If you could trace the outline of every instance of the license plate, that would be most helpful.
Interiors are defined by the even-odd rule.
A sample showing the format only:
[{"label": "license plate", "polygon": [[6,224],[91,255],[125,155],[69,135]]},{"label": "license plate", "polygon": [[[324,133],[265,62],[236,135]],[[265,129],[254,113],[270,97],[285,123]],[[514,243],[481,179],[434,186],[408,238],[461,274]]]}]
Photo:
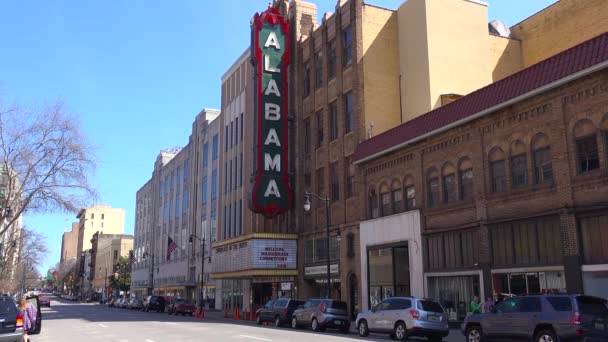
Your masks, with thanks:
[{"label": "license plate", "polygon": [[594,323],[595,329],[600,330],[605,330],[606,328],[605,324],[600,322],[596,322],[595,325]]},{"label": "license plate", "polygon": [[341,325],[342,323],[342,321],[338,320],[334,320],[334,324],[337,325]]}]

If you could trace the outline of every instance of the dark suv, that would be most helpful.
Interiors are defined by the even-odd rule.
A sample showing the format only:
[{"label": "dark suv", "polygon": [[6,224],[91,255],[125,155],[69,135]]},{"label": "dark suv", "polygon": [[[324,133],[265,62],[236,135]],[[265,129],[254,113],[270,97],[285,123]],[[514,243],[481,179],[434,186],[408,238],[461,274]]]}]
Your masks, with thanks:
[{"label": "dark suv", "polygon": [[4,296],[0,296],[0,341],[20,342],[23,341],[23,336],[24,332],[23,325],[24,321],[22,315],[20,314],[16,304],[12,297]]},{"label": "dark suv", "polygon": [[499,339],[515,339],[540,342],[575,341],[608,341],[608,308],[606,299],[597,297],[581,295],[531,295],[529,296],[515,297],[506,299],[500,303],[489,313],[471,315],[466,318],[462,326],[462,330],[466,337],[467,341],[472,342]]},{"label": "dark suv", "polygon": [[149,296],[144,300],[142,310],[148,312],[151,310],[159,312],[164,312],[165,308],[165,301],[163,297],[161,296],[151,295],[153,296]]},{"label": "dark suv", "polygon": [[265,306],[256,311],[256,322],[259,326],[264,322],[274,322],[274,325],[278,327],[283,324],[290,322],[294,311],[301,305],[303,305],[305,302],[301,300],[286,298],[280,298],[282,299],[272,300],[266,303]]}]

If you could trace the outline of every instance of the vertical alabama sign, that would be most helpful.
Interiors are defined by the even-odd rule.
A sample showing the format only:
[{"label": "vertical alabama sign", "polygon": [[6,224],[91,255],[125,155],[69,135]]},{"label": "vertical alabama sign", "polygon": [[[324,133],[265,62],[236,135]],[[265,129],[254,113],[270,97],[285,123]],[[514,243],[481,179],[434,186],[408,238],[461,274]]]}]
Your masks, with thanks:
[{"label": "vertical alabama sign", "polygon": [[256,13],[252,22],[252,43],[251,47],[252,61],[254,68],[254,111],[255,115],[254,174],[250,205],[252,211],[261,213],[268,217],[273,217],[290,209],[292,204],[292,195],[288,170],[288,68],[290,60],[289,23],[276,9],[270,8],[261,14]]}]

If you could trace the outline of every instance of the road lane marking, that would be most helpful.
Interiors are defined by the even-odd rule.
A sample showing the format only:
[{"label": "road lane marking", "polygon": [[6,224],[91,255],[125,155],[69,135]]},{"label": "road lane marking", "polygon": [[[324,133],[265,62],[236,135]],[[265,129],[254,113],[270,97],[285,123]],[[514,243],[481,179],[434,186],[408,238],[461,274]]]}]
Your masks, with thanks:
[{"label": "road lane marking", "polygon": [[270,339],[262,338],[253,336],[245,335],[238,335],[239,337],[252,339],[264,341],[273,341]]},{"label": "road lane marking", "polygon": [[177,323],[173,322],[165,322],[166,324],[173,325],[177,325]]},{"label": "road lane marking", "polygon": [[145,342],[155,342],[155,341],[148,339],[146,339]]},{"label": "road lane marking", "polygon": [[108,326],[103,324],[97,324],[100,326],[106,328],[108,328]]}]

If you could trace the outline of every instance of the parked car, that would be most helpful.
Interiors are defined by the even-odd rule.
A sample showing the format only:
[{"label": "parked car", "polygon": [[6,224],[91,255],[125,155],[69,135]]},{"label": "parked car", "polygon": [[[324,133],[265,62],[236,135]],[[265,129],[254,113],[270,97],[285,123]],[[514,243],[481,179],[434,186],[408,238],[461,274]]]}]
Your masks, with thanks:
[{"label": "parked car", "polygon": [[0,296],[0,341],[15,342],[19,342],[23,341],[23,336],[24,332],[23,325],[24,324],[23,317],[18,310],[17,305],[13,298],[8,296]]},{"label": "parked car", "polygon": [[163,297],[161,296],[152,295],[147,297],[146,298],[143,303],[143,306],[142,310],[148,312],[151,310],[159,312],[164,312],[165,308],[165,301]]},{"label": "parked car", "polygon": [[38,297],[39,297],[40,306],[45,306],[50,308],[51,302],[50,298],[49,298],[45,296],[41,293]]},{"label": "parked car", "polygon": [[431,299],[421,299],[413,297],[393,297],[384,300],[373,308],[358,314],[356,321],[356,325],[360,336],[365,337],[371,332],[382,333],[387,333],[397,340],[402,341],[411,336],[425,337],[432,341],[440,341],[449,334],[448,321],[448,316],[441,304]]},{"label": "parked car", "polygon": [[477,314],[467,317],[462,325],[462,330],[468,341],[479,341],[510,338],[531,341],[608,341],[608,308],[606,299],[597,297],[581,295],[532,295],[505,299],[500,303],[489,313]]},{"label": "parked car", "polygon": [[349,333],[350,321],[348,317],[348,307],[345,302],[328,299],[310,299],[297,309],[293,313],[291,321],[291,327],[295,329],[302,326],[310,327],[314,331],[325,331],[326,328],[333,328],[338,329],[343,333]]},{"label": "parked car", "polygon": [[143,306],[143,302],[141,299],[137,298],[131,298],[128,303],[127,306],[128,309],[137,309],[141,310]]},{"label": "parked car", "polygon": [[256,322],[259,326],[264,322],[274,322],[274,325],[278,327],[283,324],[291,322],[291,317],[293,316],[293,312],[301,305],[305,303],[304,301],[296,299],[284,298],[269,301],[265,306],[256,311]]},{"label": "parked car", "polygon": [[178,298],[171,301],[167,306],[167,310],[168,314],[180,314],[184,315],[189,314],[191,317],[196,310],[196,308],[192,302],[186,299]]}]

